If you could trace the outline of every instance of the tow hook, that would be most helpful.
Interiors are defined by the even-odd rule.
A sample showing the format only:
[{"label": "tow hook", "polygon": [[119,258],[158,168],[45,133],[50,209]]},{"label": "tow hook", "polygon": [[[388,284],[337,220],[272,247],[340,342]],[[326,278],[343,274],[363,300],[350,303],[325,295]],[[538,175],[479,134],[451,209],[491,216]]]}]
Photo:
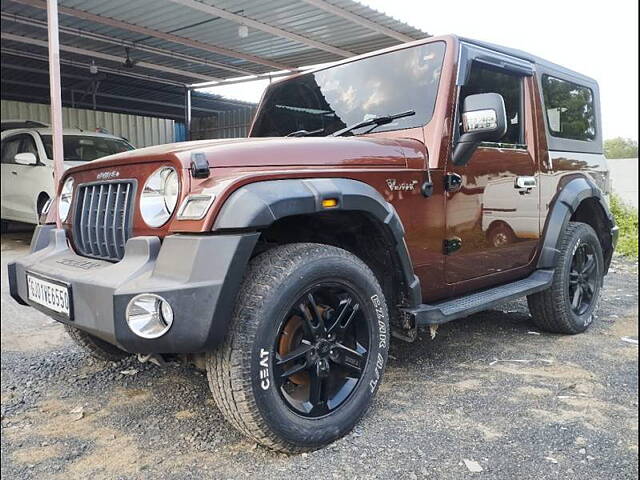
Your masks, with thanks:
[{"label": "tow hook", "polygon": [[160,367],[166,367],[168,364],[160,355],[156,354],[142,354],[138,353],[137,356],[138,361],[142,363],[148,363],[146,362],[152,363]]}]

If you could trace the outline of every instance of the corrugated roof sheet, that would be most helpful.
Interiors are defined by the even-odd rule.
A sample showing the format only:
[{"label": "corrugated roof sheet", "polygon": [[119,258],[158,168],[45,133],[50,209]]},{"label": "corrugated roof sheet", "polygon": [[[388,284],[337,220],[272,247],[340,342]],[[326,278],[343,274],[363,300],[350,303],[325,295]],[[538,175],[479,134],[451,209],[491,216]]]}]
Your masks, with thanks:
[{"label": "corrugated roof sheet", "polygon": [[[69,8],[147,28],[164,33],[170,33],[184,38],[277,62],[292,67],[328,62],[344,58],[333,53],[283,37],[251,28],[246,38],[241,38],[238,32],[239,22],[215,16],[169,0],[63,0],[59,2],[61,12]],[[244,0],[206,0],[199,3],[213,6],[234,14],[296,34],[312,40],[356,54],[360,54],[397,44],[398,40],[390,37],[299,0],[272,0],[266,1]],[[250,72],[259,73],[273,71],[273,67],[262,65],[243,59],[214,53],[160,38],[152,37],[65,14],[60,14],[60,27],[104,35],[127,42],[131,42],[240,67]],[[415,39],[424,38],[427,34],[352,0],[326,0],[332,7],[337,7]],[[46,11],[15,0],[4,0],[1,6],[6,20],[1,23],[3,31],[17,31],[34,38],[46,38],[46,30],[27,26],[10,20],[11,15],[18,15],[46,22]],[[160,55],[135,50],[132,54],[136,59],[183,69],[220,78],[228,78],[238,76],[233,72],[219,70],[200,64],[185,65],[183,61]],[[61,35],[61,43],[124,57],[124,48],[72,35]],[[42,0],[31,0],[37,4],[44,5]]]},{"label": "corrugated roof sheet", "polygon": [[[199,83],[206,79],[230,79],[246,74],[259,74],[277,70],[274,65],[292,68],[340,60],[346,55],[360,54],[398,44],[399,40],[380,31],[300,0],[199,0],[197,5],[184,0],[59,0],[60,44],[79,51],[62,50],[63,72],[74,68],[74,73],[86,75],[87,66],[92,61],[113,79],[111,83],[127,96],[126,85],[134,74],[138,91],[129,93],[142,96],[143,83],[153,92],[159,82],[170,83],[175,91],[176,85]],[[12,36],[2,38],[3,62],[10,62],[14,69],[12,74],[2,69],[3,97],[16,86],[10,86],[18,58],[22,55],[26,63],[35,62],[40,69],[47,54],[46,12],[44,0],[2,0],[2,34]],[[428,34],[352,0],[323,0],[329,10],[337,8],[413,39],[426,38]],[[244,38],[238,35],[242,18],[281,30],[278,35],[249,26],[249,34]],[[202,11],[208,5],[242,17],[233,20]],[[130,57],[136,63],[132,69],[124,68],[125,46],[130,47]],[[43,80],[42,87],[48,86],[48,79],[33,75],[31,83]],[[118,80],[117,74],[125,75],[126,81]],[[336,49],[349,53],[338,55]],[[145,98],[155,100],[152,93]],[[68,80],[63,79],[63,88]]]}]

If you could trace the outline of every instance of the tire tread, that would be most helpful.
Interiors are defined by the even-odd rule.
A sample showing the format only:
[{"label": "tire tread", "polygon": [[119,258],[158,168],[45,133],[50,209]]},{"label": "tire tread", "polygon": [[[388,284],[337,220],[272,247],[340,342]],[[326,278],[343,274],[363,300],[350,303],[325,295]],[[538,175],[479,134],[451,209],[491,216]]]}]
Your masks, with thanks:
[{"label": "tire tread", "polygon": [[215,402],[225,418],[239,431],[255,441],[271,449],[288,453],[298,453],[311,450],[322,445],[303,447],[286,442],[272,431],[260,413],[252,392],[251,373],[251,354],[253,342],[261,318],[259,314],[264,301],[301,263],[329,255],[342,257],[346,261],[358,263],[360,268],[365,268],[375,281],[375,276],[361,260],[346,251],[329,245],[306,243],[295,243],[276,247],[257,256],[251,261],[238,295],[238,299],[225,341],[214,351],[208,354],[207,359],[208,380]]}]

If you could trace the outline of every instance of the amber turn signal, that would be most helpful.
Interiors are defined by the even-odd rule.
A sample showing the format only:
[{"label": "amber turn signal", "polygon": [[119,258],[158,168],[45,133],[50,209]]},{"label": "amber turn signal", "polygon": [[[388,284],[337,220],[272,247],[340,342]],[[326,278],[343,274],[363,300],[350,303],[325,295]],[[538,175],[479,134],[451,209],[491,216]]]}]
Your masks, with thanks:
[{"label": "amber turn signal", "polygon": [[339,204],[338,203],[337,199],[332,199],[334,198],[330,199],[326,199],[322,201],[322,204],[323,208],[332,208],[337,206]]}]

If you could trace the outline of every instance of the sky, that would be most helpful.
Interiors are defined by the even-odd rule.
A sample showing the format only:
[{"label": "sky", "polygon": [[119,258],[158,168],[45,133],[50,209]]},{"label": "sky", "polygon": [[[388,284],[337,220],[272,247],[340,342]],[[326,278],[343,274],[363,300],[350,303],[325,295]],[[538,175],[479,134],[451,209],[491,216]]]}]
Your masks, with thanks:
[{"label": "sky", "polygon": [[[604,139],[620,136],[638,140],[638,0],[579,1],[571,0],[538,0],[526,3],[519,0],[455,1],[399,0],[359,0],[364,4],[433,35],[452,33],[523,50],[595,78],[600,85]],[[243,84],[212,89],[214,93],[249,101],[258,101],[266,82],[256,84]]]}]

